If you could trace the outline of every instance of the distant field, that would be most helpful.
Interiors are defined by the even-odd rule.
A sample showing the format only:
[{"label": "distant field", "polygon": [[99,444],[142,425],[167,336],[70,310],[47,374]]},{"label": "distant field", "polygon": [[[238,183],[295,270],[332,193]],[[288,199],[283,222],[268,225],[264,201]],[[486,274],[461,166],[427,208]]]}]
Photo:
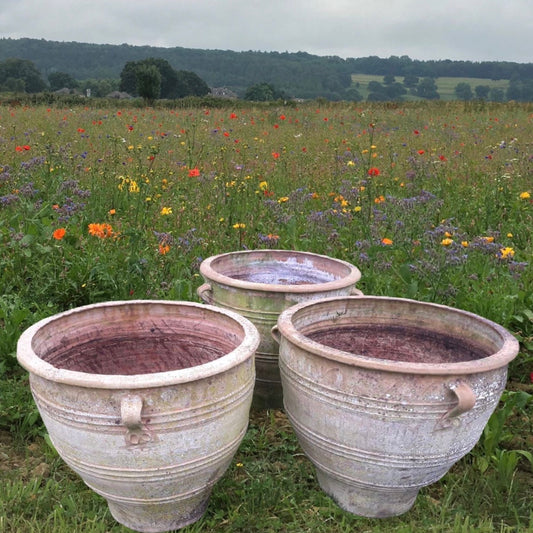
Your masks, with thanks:
[{"label": "distant field", "polygon": [[[470,83],[473,93],[477,85],[487,85],[492,88],[494,87],[506,90],[509,84],[509,80],[493,80],[481,78],[451,77],[441,77],[436,79],[436,83],[441,100],[455,100],[454,88],[461,82]],[[357,87],[362,97],[366,99],[369,93],[367,88],[370,81],[383,82],[383,76],[376,75],[356,74],[352,74],[352,81]],[[404,100],[416,100],[417,98],[411,95],[405,95]],[[404,77],[398,76],[395,81],[402,83]]]}]

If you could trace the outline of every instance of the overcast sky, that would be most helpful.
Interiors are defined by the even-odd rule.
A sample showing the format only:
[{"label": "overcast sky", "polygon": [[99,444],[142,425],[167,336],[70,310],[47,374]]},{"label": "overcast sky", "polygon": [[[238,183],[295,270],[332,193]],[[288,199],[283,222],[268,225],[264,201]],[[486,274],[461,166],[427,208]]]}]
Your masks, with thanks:
[{"label": "overcast sky", "polygon": [[533,0],[90,0],[0,0],[0,36],[15,38],[27,37],[58,41],[72,41],[102,44],[123,44],[210,49],[294,52],[301,51],[323,56],[362,57],[373,55],[383,57],[406,55],[413,59],[449,59],[456,60],[533,62]]}]

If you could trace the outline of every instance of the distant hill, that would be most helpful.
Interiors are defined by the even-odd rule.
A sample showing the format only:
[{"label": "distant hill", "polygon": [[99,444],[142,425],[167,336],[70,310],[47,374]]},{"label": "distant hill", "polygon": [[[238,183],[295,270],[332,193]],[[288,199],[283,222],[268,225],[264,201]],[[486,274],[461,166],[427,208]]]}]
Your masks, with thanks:
[{"label": "distant hill", "polygon": [[426,61],[412,60],[408,56],[384,58],[375,57],[341,59],[335,56],[317,56],[302,52],[292,53],[193,49],[180,47],[168,48],[145,46],[95,44],[74,42],[62,42],[24,38],[20,39],[0,38],[0,61],[11,58],[27,59],[33,62],[45,78],[52,72],[65,72],[78,80],[97,79],[118,79],[125,63],[151,57],[166,59],[176,70],[193,71],[211,87],[226,87],[242,96],[247,88],[255,84],[266,82],[273,85],[289,97],[308,98],[324,97],[332,100],[345,99],[352,86],[352,74],[401,77],[410,76],[438,78],[442,77],[496,80],[533,80],[533,63],[451,61],[451,60]]}]

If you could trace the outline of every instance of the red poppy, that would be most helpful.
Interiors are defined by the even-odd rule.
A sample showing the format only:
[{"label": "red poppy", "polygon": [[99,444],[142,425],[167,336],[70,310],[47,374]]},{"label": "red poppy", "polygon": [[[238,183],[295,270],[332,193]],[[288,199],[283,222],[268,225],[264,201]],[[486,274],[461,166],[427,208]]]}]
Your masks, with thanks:
[{"label": "red poppy", "polygon": [[371,167],[370,169],[369,167],[368,174],[370,176],[378,176],[380,173],[379,169],[375,167]]},{"label": "red poppy", "polygon": [[423,155],[425,152],[425,150],[421,149],[422,150],[418,150],[418,154],[421,155]]},{"label": "red poppy", "polygon": [[189,177],[196,177],[200,176],[200,172],[198,168],[196,167],[194,168],[189,170]]},{"label": "red poppy", "polygon": [[235,113],[231,113],[230,115],[230,119],[234,119],[238,118],[236,114]]}]

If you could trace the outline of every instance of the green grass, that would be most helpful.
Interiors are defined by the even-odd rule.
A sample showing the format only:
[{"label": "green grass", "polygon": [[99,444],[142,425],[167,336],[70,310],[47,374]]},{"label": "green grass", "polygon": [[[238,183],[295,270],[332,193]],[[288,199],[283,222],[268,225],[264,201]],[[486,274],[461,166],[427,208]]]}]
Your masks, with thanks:
[{"label": "green grass", "polygon": [[533,406],[533,297],[531,291],[533,280],[533,212],[531,170],[532,106],[524,104],[492,104],[468,107],[452,102],[388,104],[325,104],[321,102],[292,106],[174,107],[143,108],[133,104],[88,101],[86,105],[1,107],[0,164],[0,520],[0,532],[15,532],[127,531],[113,520],[104,501],[87,488],[54,453],[30,393],[26,372],[15,362],[16,341],[23,330],[39,319],[76,306],[107,300],[146,298],[197,300],[196,289],[202,282],[198,268],[203,257],[245,248],[299,249],[328,255],[354,263],[363,272],[359,287],[367,294],[415,298],[465,309],[502,324],[520,340],[520,354],[509,366],[508,390],[475,449],[452,468],[441,481],[422,489],[413,509],[401,517],[383,520],[361,518],[341,510],[317,485],[314,469],[304,456],[282,411],[252,412],[249,430],[228,472],[215,487],[205,518],[184,530],[188,532],[447,532],[533,532],[533,471],[531,462]]},{"label": "green grass", "polygon": [[[509,85],[509,80],[493,80],[481,78],[455,77],[440,77],[435,80],[438,92],[442,101],[452,101],[457,99],[454,91],[456,86],[460,83],[468,83],[471,87],[473,93],[475,94],[475,87],[479,85],[489,86],[491,88],[498,88],[505,91]],[[363,99],[367,98],[369,93],[368,88],[368,82],[375,81],[383,84],[383,76],[360,74],[352,74],[352,82],[359,91]],[[416,101],[418,97],[408,94],[403,97],[406,101]],[[403,83],[403,77],[400,76],[396,77],[396,82]]]}]

